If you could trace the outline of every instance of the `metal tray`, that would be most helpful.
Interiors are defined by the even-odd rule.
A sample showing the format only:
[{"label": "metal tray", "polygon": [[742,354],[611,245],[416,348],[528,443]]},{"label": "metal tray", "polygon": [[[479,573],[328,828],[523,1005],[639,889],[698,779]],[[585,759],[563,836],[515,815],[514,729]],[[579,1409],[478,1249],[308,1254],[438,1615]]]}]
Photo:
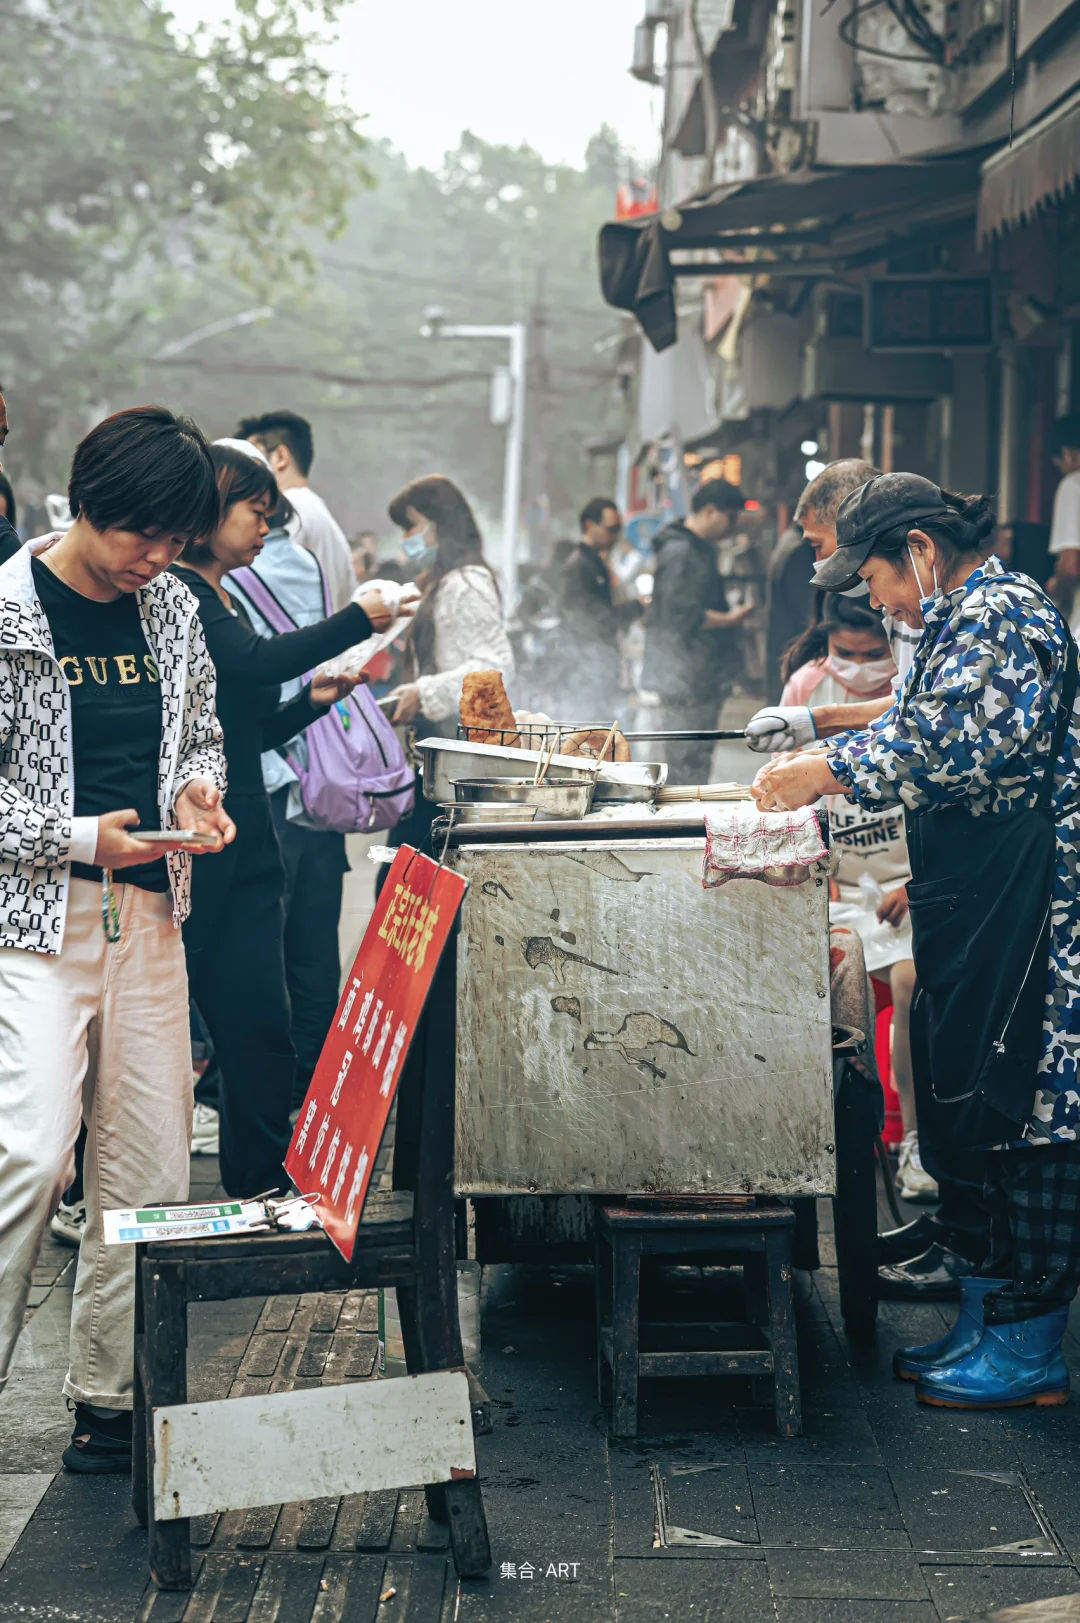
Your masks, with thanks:
[{"label": "metal tray", "polygon": [[549,775],[539,785],[530,777],[498,779],[487,778],[454,780],[456,802],[468,805],[497,802],[509,805],[537,806],[543,816],[582,818],[590,811],[595,784],[578,778],[554,778]]},{"label": "metal tray", "polygon": [[500,826],[532,823],[540,815],[538,806],[519,803],[487,802],[461,803],[455,802],[445,803],[439,804],[444,820],[448,825],[452,816],[453,828],[492,824]]},{"label": "metal tray", "polygon": [[[422,790],[426,799],[436,803],[452,802],[455,797],[454,780],[488,777],[499,778],[531,776],[540,758],[538,751],[483,744],[434,735],[418,741],[416,747],[422,758]],[[559,777],[587,781],[597,777],[596,799],[652,799],[654,789],[667,779],[667,765],[646,762],[604,763],[598,770],[594,764],[582,758],[555,754],[548,769]]]},{"label": "metal tray", "polygon": [[600,769],[594,794],[594,802],[629,802],[650,803],[655,800],[658,789],[667,782],[668,766],[663,763],[636,762],[632,763],[607,763]]}]

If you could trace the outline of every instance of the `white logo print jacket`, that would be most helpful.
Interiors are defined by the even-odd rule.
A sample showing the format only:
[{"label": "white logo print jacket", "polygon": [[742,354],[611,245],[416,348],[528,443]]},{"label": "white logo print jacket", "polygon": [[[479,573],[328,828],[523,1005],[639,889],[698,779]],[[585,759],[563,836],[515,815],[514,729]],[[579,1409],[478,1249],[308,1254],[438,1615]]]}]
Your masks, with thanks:
[{"label": "white logo print jacket", "polygon": [[[73,805],[71,711],[68,683],[56,659],[48,621],[34,586],[30,559],[60,537],[54,533],[30,542],[0,568],[0,946],[54,954],[61,950],[69,879]],[[144,633],[160,672],[162,712],[158,797],[161,827],[176,827],[174,800],[191,779],[206,778],[225,791],[226,765],[215,707],[216,674],[205,644],[194,595],[175,575],[165,572],[139,591],[137,598]],[[175,851],[167,856],[175,926],[182,923],[190,909],[190,854]]]}]

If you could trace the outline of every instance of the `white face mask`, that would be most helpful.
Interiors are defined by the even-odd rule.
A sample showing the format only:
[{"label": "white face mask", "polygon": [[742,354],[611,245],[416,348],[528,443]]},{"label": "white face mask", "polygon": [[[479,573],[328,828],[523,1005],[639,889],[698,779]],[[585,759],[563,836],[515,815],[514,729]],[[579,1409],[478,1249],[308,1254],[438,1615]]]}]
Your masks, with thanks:
[{"label": "white face mask", "polygon": [[863,662],[845,659],[830,655],[828,659],[828,666],[845,688],[855,693],[871,693],[884,687],[897,674],[895,664],[891,656]]},{"label": "white face mask", "polygon": [[936,566],[936,562],[932,563],[933,593],[923,596],[923,588],[922,581],[916,561],[910,545],[906,543],[909,557],[920,593],[920,606],[935,605],[943,595],[939,582]]}]

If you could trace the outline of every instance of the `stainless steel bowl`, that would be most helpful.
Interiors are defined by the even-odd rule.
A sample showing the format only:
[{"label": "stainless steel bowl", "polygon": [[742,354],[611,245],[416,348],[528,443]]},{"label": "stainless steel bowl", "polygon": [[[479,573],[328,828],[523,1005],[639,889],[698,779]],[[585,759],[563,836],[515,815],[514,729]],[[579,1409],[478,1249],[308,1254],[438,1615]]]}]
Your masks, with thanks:
[{"label": "stainless steel bowl", "polygon": [[548,776],[538,785],[530,777],[454,779],[455,801],[466,805],[497,802],[506,806],[533,806],[545,818],[583,818],[591,808],[595,785],[594,774],[584,780]]}]

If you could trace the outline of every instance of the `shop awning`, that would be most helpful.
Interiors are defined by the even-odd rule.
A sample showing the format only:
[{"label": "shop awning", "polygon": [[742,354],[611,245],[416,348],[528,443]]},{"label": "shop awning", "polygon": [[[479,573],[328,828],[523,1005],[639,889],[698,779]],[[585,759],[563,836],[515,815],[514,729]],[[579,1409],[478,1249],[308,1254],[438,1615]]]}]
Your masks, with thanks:
[{"label": "shop awning", "polygon": [[599,238],[601,287],[607,303],[634,314],[657,351],[669,347],[677,339],[674,287],[678,275],[804,274],[849,268],[915,245],[923,232],[937,237],[945,224],[973,221],[983,150],[955,156],[840,168],[810,167],[720,186],[656,217],[605,224]]},{"label": "shop awning", "polygon": [[1023,132],[1010,147],[1004,148],[983,162],[978,209],[978,238],[980,246],[994,235],[1023,223],[1043,207],[1058,202],[1080,181],[1080,91],[1076,92],[1050,113]]}]

